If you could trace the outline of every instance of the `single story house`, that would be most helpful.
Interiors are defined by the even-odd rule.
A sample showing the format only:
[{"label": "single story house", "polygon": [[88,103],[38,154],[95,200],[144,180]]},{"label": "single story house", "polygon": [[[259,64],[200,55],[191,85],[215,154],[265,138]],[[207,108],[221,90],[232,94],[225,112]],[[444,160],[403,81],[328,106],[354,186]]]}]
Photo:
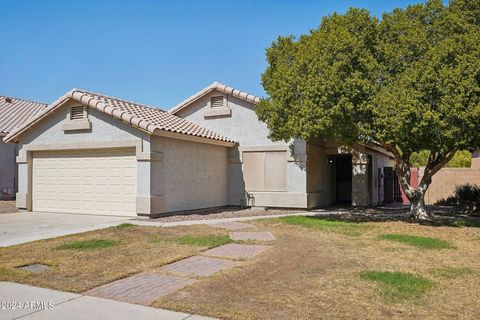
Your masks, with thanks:
[{"label": "single story house", "polygon": [[[375,205],[393,199],[394,161],[393,155],[376,145],[359,145],[349,149],[341,146],[330,139],[319,139],[315,141],[306,141],[298,138],[288,142],[280,141],[275,142],[269,139],[269,131],[266,125],[258,119],[254,111],[255,105],[260,98],[220,83],[215,82],[172,108],[170,112],[175,115],[198,124],[228,137],[237,142],[236,146],[228,149],[228,205],[245,204],[249,206],[269,207],[312,208],[339,203],[361,206]],[[385,189],[392,190],[392,196],[384,197]],[[388,176],[384,185],[384,167]]]},{"label": "single story house", "polygon": [[393,171],[393,158],[389,153],[373,144],[345,148],[328,139],[308,142],[297,138],[287,142],[274,142],[268,138],[268,128],[255,116],[254,107],[260,98],[216,82],[176,106],[168,112],[161,109],[77,89],[73,89],[25,124],[5,137],[5,141],[18,144],[19,190],[17,194],[17,206],[24,210],[73,213],[156,216],[172,212],[231,205],[236,206],[311,208],[337,203],[365,206],[380,203],[390,197],[384,193],[391,188],[387,172]]},{"label": "single story house", "polygon": [[13,199],[17,190],[17,167],[16,163],[17,147],[15,144],[7,144],[3,142],[3,138],[14,129],[45,108],[47,104],[0,95],[0,199]]}]

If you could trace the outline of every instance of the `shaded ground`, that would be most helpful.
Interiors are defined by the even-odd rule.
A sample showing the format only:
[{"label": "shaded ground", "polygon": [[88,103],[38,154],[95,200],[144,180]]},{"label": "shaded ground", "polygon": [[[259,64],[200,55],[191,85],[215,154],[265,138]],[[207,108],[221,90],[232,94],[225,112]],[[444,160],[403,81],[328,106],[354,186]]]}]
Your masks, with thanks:
[{"label": "shaded ground", "polygon": [[409,223],[431,226],[476,227],[480,227],[480,217],[463,214],[460,214],[455,207],[447,206],[437,206],[431,205],[426,207],[430,216],[428,220],[417,221],[408,217],[409,210],[409,206],[394,206],[363,208],[338,208],[332,207],[326,214],[322,214],[322,217],[326,217],[330,219],[342,221],[365,222],[374,222],[401,221]]},{"label": "shaded ground", "polygon": [[15,203],[15,200],[0,200],[0,214],[10,213],[14,213],[18,212],[18,208],[17,210]]},{"label": "shaded ground", "polygon": [[248,217],[270,215],[285,214],[306,211],[304,210],[282,209],[269,209],[264,211],[260,210],[242,209],[234,207],[221,207],[223,208],[194,210],[172,213],[171,215],[152,219],[144,218],[138,218],[138,220],[142,220],[158,222],[176,222],[181,221],[204,220],[227,218]]},{"label": "shaded ground", "polygon": [[[286,224],[276,220],[260,220],[253,222],[259,230],[270,230],[277,238],[271,249],[242,267],[214,277],[210,280],[202,281],[155,302],[154,306],[213,316],[226,319],[408,319],[479,319],[478,298],[480,291],[479,263],[480,253],[480,229],[422,225],[399,221],[361,224],[357,233],[351,233],[353,227],[346,227],[342,224],[327,224],[321,229]],[[387,301],[379,284],[364,279],[359,275],[365,271],[398,271],[420,276],[434,284],[422,297],[395,303]],[[450,242],[453,248],[431,250],[380,239],[380,235],[401,233],[441,239]]]},{"label": "shaded ground", "polygon": [[[83,292],[94,287],[137,273],[154,270],[177,260],[194,255],[209,247],[196,244],[184,244],[181,240],[185,236],[196,236],[200,237],[208,235],[226,236],[228,232],[206,226],[176,227],[172,228],[142,227],[127,225],[64,237],[33,242],[12,247],[0,248],[0,280],[10,281],[73,292]],[[39,273],[33,273],[18,269],[18,266],[39,263],[50,266],[49,270]]]}]

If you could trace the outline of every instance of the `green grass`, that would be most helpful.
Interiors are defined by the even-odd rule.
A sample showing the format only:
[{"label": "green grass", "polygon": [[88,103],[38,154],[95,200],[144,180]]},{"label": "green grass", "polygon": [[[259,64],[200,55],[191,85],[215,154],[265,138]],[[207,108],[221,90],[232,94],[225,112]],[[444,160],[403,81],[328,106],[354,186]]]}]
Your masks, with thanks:
[{"label": "green grass", "polygon": [[115,246],[119,244],[119,241],[112,240],[96,239],[92,239],[90,240],[76,241],[68,242],[59,246],[58,246],[54,249],[61,250],[88,250],[101,249]]},{"label": "green grass", "polygon": [[128,229],[136,226],[136,225],[129,223],[123,223],[119,225],[115,228],[122,229]]},{"label": "green grass", "polygon": [[394,303],[409,299],[417,299],[421,297],[430,289],[434,286],[434,282],[416,275],[400,272],[364,271],[360,273],[360,277],[366,280],[372,281],[380,283],[379,293],[386,301]]},{"label": "green grass", "polygon": [[180,237],[173,239],[174,242],[184,245],[199,246],[211,248],[223,245],[233,241],[227,236],[210,235],[204,236],[194,236],[188,235]]},{"label": "green grass", "polygon": [[437,276],[447,279],[453,279],[467,275],[473,273],[473,270],[469,268],[465,267],[447,267],[443,268],[440,268],[432,270],[432,273]]},{"label": "green grass", "polygon": [[0,277],[10,276],[10,275],[14,274],[14,271],[10,269],[4,267],[0,267]]},{"label": "green grass", "polygon": [[371,227],[366,224],[361,223],[331,220],[323,218],[318,217],[300,216],[289,216],[280,218],[278,219],[283,223],[291,225],[295,225],[327,231],[349,235],[356,236],[361,234],[369,228]]},{"label": "green grass", "polygon": [[380,239],[392,241],[406,244],[414,246],[419,248],[426,249],[441,249],[454,248],[449,242],[444,240],[435,238],[427,237],[416,236],[405,234],[385,234],[380,236]]}]

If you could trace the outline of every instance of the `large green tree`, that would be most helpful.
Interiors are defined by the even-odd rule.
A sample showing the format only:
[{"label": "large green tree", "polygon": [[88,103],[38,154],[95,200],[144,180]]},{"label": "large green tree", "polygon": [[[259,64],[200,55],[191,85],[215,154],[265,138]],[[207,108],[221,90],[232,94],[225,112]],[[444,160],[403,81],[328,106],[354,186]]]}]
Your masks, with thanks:
[{"label": "large green tree", "polygon": [[[411,203],[411,215],[417,218],[427,218],[427,213],[424,207],[424,195],[430,184],[433,175],[452,159],[457,150],[480,145],[480,0],[453,0],[447,5],[440,0],[430,0],[423,4],[412,5],[404,9],[396,9],[377,19],[363,9],[350,9],[346,14],[335,14],[323,18],[319,27],[300,37],[279,37],[267,51],[268,66],[262,77],[262,83],[269,97],[260,101],[256,110],[259,118],[267,123],[273,139],[279,140],[300,137],[307,140],[324,137],[333,138],[342,144],[349,145],[371,141],[380,144],[394,155],[401,186]],[[410,185],[411,154],[423,150],[430,152],[424,174],[417,188]]]}]

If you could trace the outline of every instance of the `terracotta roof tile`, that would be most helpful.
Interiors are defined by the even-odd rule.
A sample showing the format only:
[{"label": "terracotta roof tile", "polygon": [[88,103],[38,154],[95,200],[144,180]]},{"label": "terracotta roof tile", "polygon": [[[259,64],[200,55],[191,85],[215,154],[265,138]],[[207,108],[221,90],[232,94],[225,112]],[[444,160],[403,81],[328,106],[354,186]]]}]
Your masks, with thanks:
[{"label": "terracotta roof tile", "polygon": [[[156,130],[160,130],[199,137],[232,143],[235,143],[235,141],[222,135],[205,128],[186,120],[171,114],[166,111],[159,108],[148,106],[125,100],[83,90],[77,89],[73,89],[54,103],[46,110],[38,115],[29,122],[34,122],[40,119],[57,106],[67,99],[73,99],[83,104],[108,114],[133,126],[153,134]],[[30,123],[26,123],[23,127],[8,135],[4,140],[9,140],[21,132]]]},{"label": "terracotta roof tile", "polygon": [[16,128],[21,126],[28,120],[47,107],[47,104],[16,98],[0,95],[0,136],[7,134]]},{"label": "terracotta roof tile", "polygon": [[178,112],[186,107],[191,103],[197,100],[212,91],[217,90],[233,96],[255,104],[259,102],[260,98],[254,95],[236,89],[227,85],[215,81],[210,85],[178,104],[169,111],[170,113],[174,114]]}]

